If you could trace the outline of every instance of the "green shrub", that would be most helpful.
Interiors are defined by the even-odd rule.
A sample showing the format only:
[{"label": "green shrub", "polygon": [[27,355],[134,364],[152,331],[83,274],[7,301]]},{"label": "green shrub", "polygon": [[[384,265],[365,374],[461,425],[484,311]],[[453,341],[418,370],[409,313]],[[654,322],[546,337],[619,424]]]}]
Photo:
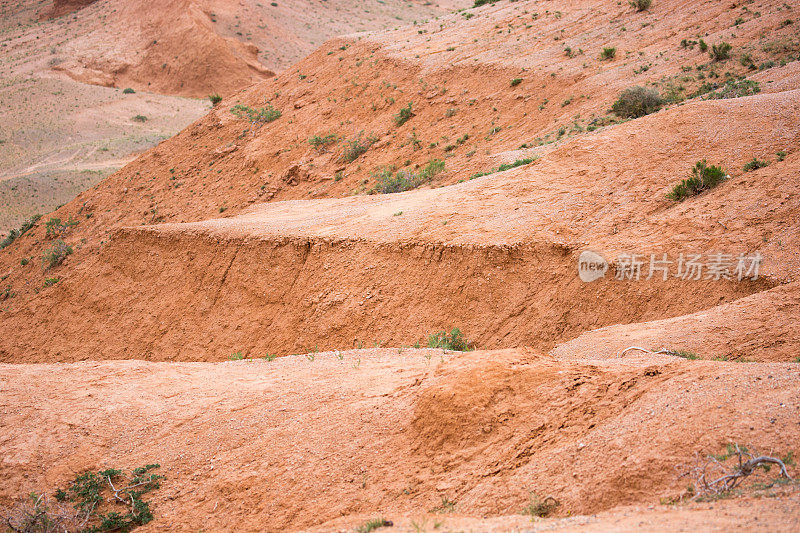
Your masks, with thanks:
[{"label": "green shrub", "polygon": [[719,90],[705,97],[708,99],[724,99],[735,98],[754,95],[760,93],[760,85],[758,81],[743,79],[741,80],[730,80]]},{"label": "green shrub", "polygon": [[6,237],[0,241],[0,249],[4,249],[14,242],[15,240],[23,235],[32,228],[41,217],[42,216],[37,214],[24,222],[19,229],[12,229]]},{"label": "green shrub", "polygon": [[370,192],[372,193],[387,194],[408,191],[416,188],[425,183],[430,181],[434,176],[442,172],[445,166],[444,161],[436,159],[433,159],[418,173],[407,171],[401,171],[395,172],[391,167],[382,169],[376,176],[377,182]]},{"label": "green shrub", "polygon": [[142,115],[136,115],[131,119],[134,121],[143,123],[147,121],[148,119],[146,116]]},{"label": "green shrub", "polygon": [[722,43],[712,45],[711,51],[709,52],[711,57],[713,61],[717,62],[722,61],[729,59],[732,47],[729,43],[725,42],[720,42]]},{"label": "green shrub", "polygon": [[473,7],[477,7],[488,4],[493,4],[498,0],[475,0],[474,3]]},{"label": "green shrub", "polygon": [[315,135],[308,140],[309,144],[316,149],[321,153],[327,150],[327,147],[334,144],[339,140],[336,134],[329,134],[323,136],[319,135]]},{"label": "green shrub", "polygon": [[649,9],[653,0],[630,0],[630,5],[635,8],[639,12],[644,11]]},{"label": "green shrub", "polygon": [[237,104],[231,108],[231,113],[238,118],[244,118],[248,120],[252,123],[269,123],[281,117],[281,111],[275,108],[270,104],[262,108],[252,108],[241,104]]},{"label": "green shrub", "polygon": [[472,349],[470,346],[470,342],[464,338],[459,328],[453,328],[449,334],[444,330],[428,336],[427,345],[428,348],[439,348],[451,351],[468,351]]},{"label": "green shrub", "polygon": [[770,164],[766,161],[758,160],[755,156],[753,159],[744,165],[743,170],[746,172],[750,172],[767,166]]},{"label": "green shrub", "polygon": [[687,198],[701,193],[705,190],[715,187],[727,179],[725,171],[720,166],[708,166],[706,160],[702,160],[697,162],[693,168],[691,176],[677,184],[673,188],[667,195],[667,198],[677,201],[682,201]]},{"label": "green shrub", "polygon": [[616,52],[616,48],[614,47],[604,47],[602,50],[600,57],[601,60],[612,60],[615,58]]},{"label": "green shrub", "polygon": [[64,234],[72,227],[76,226],[79,223],[70,216],[70,217],[67,221],[62,223],[61,219],[56,217],[50,218],[45,224],[47,238],[52,238],[60,236]]},{"label": "green shrub", "polygon": [[700,357],[695,353],[690,351],[684,350],[670,350],[669,353],[674,356],[679,357],[690,360],[696,360]]},{"label": "green shrub", "polygon": [[229,360],[233,361],[237,361],[245,359],[244,358],[244,354],[240,351],[238,351],[233,353],[229,356]]},{"label": "green shrub", "polygon": [[223,98],[218,94],[214,93],[216,94],[213,94],[209,95],[209,99],[213,107],[217,105],[221,102]]},{"label": "green shrub", "polygon": [[515,78],[511,80],[510,85],[511,86],[513,87],[519,85],[522,81],[522,79],[520,78]]},{"label": "green shrub", "polygon": [[510,163],[501,164],[496,171],[500,172],[518,167],[532,163],[534,160],[534,158],[526,158],[524,159],[520,159]]},{"label": "green shrub", "polygon": [[638,118],[649,114],[659,110],[664,105],[664,101],[655,89],[638,86],[634,86],[623,91],[618,99],[612,106],[612,112],[621,118]]},{"label": "green shrub", "polygon": [[347,145],[341,158],[348,163],[354,161],[363,154],[367,152],[372,145],[377,142],[378,138],[374,135],[370,135],[366,137],[363,136],[364,132],[362,131],[354,138],[347,141]]},{"label": "green shrub", "polygon": [[356,530],[357,533],[370,533],[375,530],[384,527],[389,527],[393,525],[393,522],[381,518],[377,519],[372,519],[365,522],[360,526]]},{"label": "green shrub", "polygon": [[136,91],[132,88],[126,88],[122,91],[124,95],[125,94],[134,94],[135,92]]},{"label": "green shrub", "polygon": [[398,127],[404,124],[414,116],[412,109],[412,102],[409,102],[407,106],[400,109],[399,113],[394,116],[394,121]]},{"label": "green shrub", "polygon": [[43,253],[42,260],[44,269],[47,270],[61,264],[67,256],[73,253],[72,247],[59,238],[52,243],[50,248]]},{"label": "green shrub", "polygon": [[708,49],[708,45],[707,44],[703,39],[699,39],[699,47],[701,51],[701,52],[705,53]]}]

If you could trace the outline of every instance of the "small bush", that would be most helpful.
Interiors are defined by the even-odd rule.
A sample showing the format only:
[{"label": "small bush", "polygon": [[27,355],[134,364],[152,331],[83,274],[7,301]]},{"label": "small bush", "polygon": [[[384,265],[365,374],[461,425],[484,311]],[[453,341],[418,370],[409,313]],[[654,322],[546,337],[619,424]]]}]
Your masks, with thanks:
[{"label": "small bush", "polygon": [[418,173],[407,171],[399,171],[395,173],[392,168],[386,168],[380,171],[377,175],[378,181],[370,193],[388,194],[412,190],[429,181],[436,175],[443,172],[445,165],[443,160],[433,159]]},{"label": "small bush", "polygon": [[319,135],[315,135],[308,140],[309,144],[316,149],[320,153],[327,151],[328,146],[335,144],[338,140],[337,134],[329,134],[323,136]]},{"label": "small bush", "polygon": [[535,158],[526,158],[524,159],[520,159],[510,163],[501,164],[496,171],[500,172],[529,164],[533,162]]},{"label": "small bush", "polygon": [[701,52],[705,53],[708,49],[708,45],[707,44],[703,39],[699,39],[699,47],[701,51]]},{"label": "small bush", "polygon": [[687,198],[701,193],[705,190],[715,187],[727,179],[725,171],[720,166],[708,166],[705,159],[697,162],[692,170],[692,175],[674,186],[672,191],[667,194],[667,198],[677,201],[682,201]]},{"label": "small bush", "polygon": [[428,336],[427,347],[430,348],[439,348],[450,351],[470,351],[471,349],[469,341],[463,337],[462,333],[459,328],[453,328],[449,335],[445,330]]},{"label": "small bush", "polygon": [[262,108],[252,108],[241,104],[237,104],[231,108],[231,113],[238,118],[245,118],[252,123],[269,123],[281,117],[281,111],[275,108],[270,104]]},{"label": "small bush", "polygon": [[218,94],[214,93],[216,94],[209,95],[209,99],[213,107],[217,105],[221,102],[223,98]]},{"label": "small bush", "polygon": [[513,87],[518,85],[521,84],[522,80],[521,78],[515,78],[511,80],[510,85],[511,86]]},{"label": "small bush", "polygon": [[637,12],[645,11],[649,9],[652,3],[652,0],[630,0],[630,5],[635,8]]},{"label": "small bush", "polygon": [[555,511],[560,504],[555,498],[549,496],[541,500],[536,494],[531,494],[529,503],[523,510],[523,514],[527,514],[533,518],[543,518],[548,516]]},{"label": "small bush", "polygon": [[146,116],[142,115],[136,115],[131,119],[134,121],[143,123],[147,121],[148,119]]},{"label": "small bush", "polygon": [[475,0],[474,3],[473,7],[477,7],[488,4],[493,4],[498,0]]},{"label": "small bush", "polygon": [[719,90],[705,97],[708,99],[725,99],[742,97],[754,95],[760,93],[760,85],[757,81],[744,79],[742,80],[730,80]]},{"label": "small bush", "polygon": [[723,61],[729,59],[732,46],[726,42],[721,43],[712,45],[711,51],[709,52],[711,57],[713,61],[718,62]]},{"label": "small bush", "polygon": [[58,237],[64,234],[72,227],[76,226],[79,223],[70,216],[70,217],[67,221],[62,223],[61,219],[56,217],[50,218],[45,224],[47,238],[51,238]]},{"label": "small bush", "polygon": [[353,139],[347,141],[347,145],[341,159],[348,163],[354,161],[363,154],[367,152],[372,145],[377,142],[378,138],[374,135],[364,136],[362,131]]},{"label": "small bush", "polygon": [[777,161],[781,162],[785,160],[787,154],[785,150],[784,152],[783,150],[776,153],[777,159]]},{"label": "small bush", "polygon": [[750,172],[767,166],[770,164],[766,161],[758,160],[755,156],[753,159],[744,165],[743,170],[746,172]]},{"label": "small bush", "polygon": [[615,58],[616,52],[616,48],[614,47],[604,47],[602,50],[600,57],[601,60],[612,60]]},{"label": "small bush", "polygon": [[32,228],[41,217],[42,216],[37,214],[24,222],[19,229],[12,229],[6,237],[0,241],[0,249],[4,249],[14,242],[15,240],[23,235]]},{"label": "small bush", "polygon": [[412,109],[412,102],[409,102],[407,106],[400,109],[399,113],[394,116],[394,121],[398,127],[404,124],[414,116]]},{"label": "small bush", "polygon": [[59,265],[64,261],[67,256],[73,253],[72,247],[60,239],[56,239],[49,249],[45,251],[42,257],[43,267],[46,270]]},{"label": "small bush", "polygon": [[229,356],[229,360],[233,361],[237,361],[245,359],[244,358],[244,354],[240,351],[238,351],[233,353]]},{"label": "small bush", "polygon": [[635,86],[623,91],[618,99],[612,106],[612,112],[621,118],[638,118],[649,114],[659,110],[664,105],[664,101],[655,89],[647,88],[639,86]]},{"label": "small bush", "polygon": [[375,530],[384,527],[389,527],[393,525],[393,522],[386,520],[382,518],[365,521],[361,526],[356,529],[357,533],[370,533]]},{"label": "small bush", "polygon": [[135,92],[136,91],[132,88],[126,88],[122,91],[124,95],[125,94],[134,94]]}]

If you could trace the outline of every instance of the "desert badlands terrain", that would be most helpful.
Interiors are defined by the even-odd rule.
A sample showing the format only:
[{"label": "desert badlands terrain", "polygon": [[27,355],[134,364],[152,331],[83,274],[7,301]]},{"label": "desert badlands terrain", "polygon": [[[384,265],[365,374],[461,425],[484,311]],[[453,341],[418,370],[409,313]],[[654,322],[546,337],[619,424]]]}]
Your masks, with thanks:
[{"label": "desert badlands terrain", "polygon": [[[800,108],[800,4],[775,0],[611,2],[599,0],[535,0],[453,3],[179,0],[99,2],[4,2],[4,103],[0,170],[20,188],[24,176],[28,201],[2,205],[10,232],[0,245],[0,517],[10,531],[800,531]],[[73,177],[89,168],[97,173],[88,181]]]}]

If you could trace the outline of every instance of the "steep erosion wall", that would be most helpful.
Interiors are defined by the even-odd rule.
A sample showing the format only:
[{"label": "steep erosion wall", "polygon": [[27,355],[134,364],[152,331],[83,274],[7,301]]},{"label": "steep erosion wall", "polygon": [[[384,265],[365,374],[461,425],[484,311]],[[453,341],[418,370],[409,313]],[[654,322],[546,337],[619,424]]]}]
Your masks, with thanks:
[{"label": "steep erosion wall", "polygon": [[12,363],[12,354],[24,354],[25,361],[142,358],[153,360],[222,360],[239,351],[249,357],[355,347],[410,345],[436,331],[458,327],[478,346],[489,348],[529,345],[546,350],[591,328],[680,315],[765,289],[765,282],[616,282],[612,280],[584,284],[577,278],[574,254],[557,246],[485,247],[293,239],[221,238],[202,233],[127,228],[117,231],[96,260],[87,261],[36,301],[36,307],[4,313],[4,329],[17,332],[0,340],[0,359]]}]

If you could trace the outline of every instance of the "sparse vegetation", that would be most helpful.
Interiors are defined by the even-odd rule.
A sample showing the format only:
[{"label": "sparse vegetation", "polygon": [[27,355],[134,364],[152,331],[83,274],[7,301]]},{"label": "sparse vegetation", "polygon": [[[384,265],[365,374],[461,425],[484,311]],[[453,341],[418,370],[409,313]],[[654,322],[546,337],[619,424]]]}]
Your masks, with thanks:
[{"label": "sparse vegetation", "polygon": [[258,108],[254,108],[240,104],[237,104],[231,108],[231,113],[238,118],[242,118],[246,119],[252,123],[256,123],[263,124],[271,122],[281,117],[281,111],[275,108],[269,103],[266,107]]},{"label": "sparse vegetation", "polygon": [[623,91],[617,100],[612,106],[612,112],[621,118],[638,118],[657,111],[662,108],[665,103],[664,101],[655,89],[638,86],[634,86]]},{"label": "sparse vegetation", "polygon": [[760,85],[757,81],[751,80],[744,79],[740,80],[730,80],[720,89],[706,96],[705,99],[724,99],[735,98],[754,95],[760,93]]},{"label": "sparse vegetation", "polygon": [[380,518],[376,519],[372,519],[365,522],[356,529],[357,533],[369,533],[377,529],[384,527],[391,527],[393,524],[393,522]]},{"label": "sparse vegetation", "polygon": [[50,218],[45,224],[47,238],[55,238],[63,235],[72,227],[76,226],[79,223],[70,216],[68,220],[64,222],[59,218],[55,217]]},{"label": "sparse vegetation", "polygon": [[603,47],[600,56],[600,60],[613,60],[616,55],[616,47]]},{"label": "sparse vegetation", "polygon": [[338,136],[335,134],[329,134],[325,135],[315,135],[308,140],[309,144],[316,149],[320,153],[327,151],[328,147],[337,143],[338,141]]},{"label": "sparse vegetation", "polygon": [[135,115],[132,119],[133,121],[143,123],[147,121],[148,119],[146,116],[142,115],[138,114],[140,115]]},{"label": "sparse vegetation", "polygon": [[244,358],[244,354],[240,351],[238,351],[233,353],[229,356],[229,360],[233,361],[237,361],[245,359]]},{"label": "sparse vegetation", "polygon": [[136,91],[132,88],[126,88],[122,91],[124,95],[125,94],[134,94],[135,92]]},{"label": "sparse vegetation", "polygon": [[729,59],[732,46],[726,42],[722,42],[717,44],[712,45],[710,52],[709,51],[711,57],[714,62],[720,62]]},{"label": "sparse vegetation", "polygon": [[[759,454],[749,451],[747,447],[735,443],[731,443],[726,446],[726,451],[721,454],[710,454],[696,466],[686,473],[693,478],[693,482],[687,489],[686,498],[697,501],[713,501],[733,495],[735,490],[741,486],[745,480],[758,471],[769,473],[772,466],[777,466],[778,478],[771,482],[757,484],[756,488],[769,488],[779,483],[792,481],[785,466],[793,464],[793,455],[791,451],[781,458]],[[733,465],[725,465],[731,459],[735,461]]]},{"label": "sparse vegetation", "polygon": [[427,348],[439,348],[450,351],[469,351],[472,349],[469,342],[463,335],[459,328],[453,328],[449,334],[444,330],[428,336],[427,343]]},{"label": "sparse vegetation", "polygon": [[364,137],[364,133],[362,130],[355,138],[351,139],[346,142],[347,145],[341,159],[346,162],[352,162],[368,151],[371,146],[379,140],[375,135],[371,135]]},{"label": "sparse vegetation", "polygon": [[6,237],[0,241],[0,249],[4,249],[13,243],[15,240],[23,235],[32,228],[41,217],[42,216],[37,214],[24,222],[19,229],[12,229]]},{"label": "sparse vegetation", "polygon": [[501,164],[496,171],[500,172],[522,166],[532,163],[536,159],[532,158],[526,158],[522,159],[518,159],[511,163],[507,163]]},{"label": "sparse vegetation", "polygon": [[215,106],[222,102],[222,98],[223,99],[220,95],[215,93],[216,94],[213,94],[209,95],[209,99],[213,107],[214,106]]},{"label": "sparse vegetation", "polygon": [[13,506],[3,520],[11,531],[31,533],[38,532],[44,533],[70,531],[99,533],[116,531],[127,532],[152,521],[154,516],[149,503],[143,499],[144,495],[160,488],[160,481],[164,477],[151,472],[161,466],[157,464],[150,464],[133,470],[126,476],[122,470],[112,468],[96,472],[89,471],[76,476],[65,490],[60,488],[53,492],[53,502],[44,494],[31,494]]},{"label": "sparse vegetation", "polygon": [[677,184],[673,188],[667,196],[669,200],[682,201],[689,197],[699,194],[704,191],[715,187],[727,179],[725,171],[720,166],[708,166],[706,160],[702,160],[697,162],[692,170],[691,176]]},{"label": "sparse vegetation", "polygon": [[433,159],[419,172],[415,172],[402,170],[396,172],[391,167],[380,170],[376,175],[378,181],[370,192],[384,194],[394,193],[406,191],[414,189],[425,183],[429,182],[434,176],[444,171],[445,165],[443,160]]},{"label": "sparse vegetation", "polygon": [[554,498],[550,496],[540,499],[535,493],[531,493],[530,495],[529,504],[523,509],[522,513],[528,515],[532,518],[543,518],[548,516],[554,512],[560,505],[560,502]]},{"label": "sparse vegetation", "polygon": [[755,157],[748,162],[742,167],[745,172],[750,172],[758,169],[763,168],[769,165],[769,162],[763,160],[759,160],[759,159]]},{"label": "sparse vegetation", "polygon": [[400,109],[399,113],[394,116],[394,121],[397,126],[401,126],[404,124],[414,116],[412,109],[412,102],[409,102],[407,106]]},{"label": "sparse vegetation", "polygon": [[637,12],[645,11],[651,8],[652,0],[630,0],[630,5],[635,8]]},{"label": "sparse vegetation", "polygon": [[521,84],[522,80],[521,78],[515,78],[511,80],[510,85],[510,86],[514,87],[520,84]]},{"label": "sparse vegetation", "polygon": [[70,255],[73,253],[73,248],[60,239],[56,239],[49,248],[43,254],[42,258],[43,268],[47,270],[59,265]]}]

